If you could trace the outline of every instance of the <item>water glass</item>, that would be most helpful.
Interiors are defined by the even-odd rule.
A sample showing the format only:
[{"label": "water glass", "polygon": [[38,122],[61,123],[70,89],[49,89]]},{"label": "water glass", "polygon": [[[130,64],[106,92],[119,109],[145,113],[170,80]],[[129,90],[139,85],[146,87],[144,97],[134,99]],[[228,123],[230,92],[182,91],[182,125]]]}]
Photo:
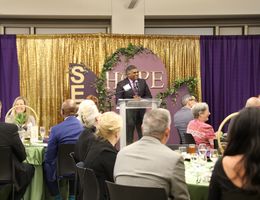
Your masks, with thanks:
[{"label": "water glass", "polygon": [[214,163],[218,160],[219,156],[217,149],[211,149],[210,152],[210,160],[214,162]]},{"label": "water glass", "polygon": [[207,161],[207,155],[206,157],[207,151],[207,145],[203,143],[199,144],[198,148],[198,152],[200,157],[203,161]]},{"label": "water glass", "polygon": [[41,126],[40,129],[40,134],[42,141],[44,139],[45,135],[45,127]]}]

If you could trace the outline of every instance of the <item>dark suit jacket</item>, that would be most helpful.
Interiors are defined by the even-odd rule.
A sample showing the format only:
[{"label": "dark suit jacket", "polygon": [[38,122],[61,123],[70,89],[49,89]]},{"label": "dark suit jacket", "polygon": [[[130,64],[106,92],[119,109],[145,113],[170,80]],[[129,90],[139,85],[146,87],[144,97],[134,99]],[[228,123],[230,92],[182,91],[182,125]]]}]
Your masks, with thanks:
[{"label": "dark suit jacket", "polygon": [[[135,94],[133,90],[131,89],[128,91],[124,91],[123,87],[128,84],[131,86],[131,84],[128,78],[127,78],[123,80],[119,82],[118,82],[116,90],[116,99],[124,99],[133,98],[133,97]],[[138,96],[140,96],[142,98],[152,98],[152,96],[148,86],[145,80],[143,79],[137,79],[138,81]]]},{"label": "dark suit jacket", "polygon": [[17,188],[20,188],[20,185],[23,185],[23,181],[28,181],[26,180],[20,180],[19,178],[19,174],[25,172],[25,165],[26,164],[22,163],[26,158],[26,154],[25,149],[20,139],[18,132],[18,128],[16,125],[7,123],[0,123],[0,145],[3,146],[7,146],[11,147],[13,153],[13,157],[15,172],[16,184]]}]

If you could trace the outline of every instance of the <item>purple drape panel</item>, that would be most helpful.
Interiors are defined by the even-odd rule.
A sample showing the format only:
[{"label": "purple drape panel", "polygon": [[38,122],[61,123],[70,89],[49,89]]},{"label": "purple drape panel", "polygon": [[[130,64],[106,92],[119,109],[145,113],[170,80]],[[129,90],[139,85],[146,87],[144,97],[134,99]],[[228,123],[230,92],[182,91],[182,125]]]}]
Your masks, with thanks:
[{"label": "purple drape panel", "polygon": [[4,117],[6,113],[12,106],[13,100],[20,94],[19,87],[19,71],[17,54],[16,41],[16,36],[14,35],[1,35],[0,38],[0,100],[2,101],[3,105],[2,112],[1,121],[4,121]]},{"label": "purple drape panel", "polygon": [[201,36],[200,44],[201,46],[201,70],[202,92],[202,99],[209,104],[211,114],[209,122],[213,126],[215,131],[226,116],[243,108],[247,99],[252,96],[260,95],[260,36]]}]

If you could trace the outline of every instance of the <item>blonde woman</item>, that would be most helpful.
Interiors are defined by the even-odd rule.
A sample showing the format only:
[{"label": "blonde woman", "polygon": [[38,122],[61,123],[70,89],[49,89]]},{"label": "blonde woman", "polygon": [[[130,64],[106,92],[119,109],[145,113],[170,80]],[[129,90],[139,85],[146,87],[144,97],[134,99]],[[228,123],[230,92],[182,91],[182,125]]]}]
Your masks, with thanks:
[{"label": "blonde woman", "polygon": [[29,105],[28,104],[27,101],[25,97],[20,96],[16,98],[13,103],[13,107],[17,106],[11,112],[11,114],[6,118],[6,122],[11,123],[13,123],[21,127],[26,128],[27,128],[28,125],[33,126],[37,125],[36,124],[35,118],[31,115],[29,115],[28,110],[25,106]]},{"label": "blonde woman", "polygon": [[98,180],[100,188],[100,200],[108,199],[108,194],[106,193],[106,189],[105,180],[113,182],[113,173],[115,161],[118,152],[115,146],[118,141],[120,137],[120,133],[122,126],[122,119],[119,115],[114,112],[104,112],[98,119],[96,127],[96,140],[93,141],[93,144],[89,150],[86,157],[84,161],[85,166],[94,170]]}]

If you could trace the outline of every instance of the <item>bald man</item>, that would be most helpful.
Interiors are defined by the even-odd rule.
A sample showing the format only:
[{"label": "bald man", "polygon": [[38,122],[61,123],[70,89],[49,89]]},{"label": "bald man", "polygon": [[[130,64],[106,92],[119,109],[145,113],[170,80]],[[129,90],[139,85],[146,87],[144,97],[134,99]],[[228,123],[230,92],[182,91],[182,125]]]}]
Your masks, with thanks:
[{"label": "bald man", "polygon": [[248,99],[246,103],[245,107],[260,107],[260,98],[254,97],[252,97]]},{"label": "bald man", "polygon": [[[83,130],[83,127],[80,121],[75,117],[77,110],[77,106],[75,100],[69,99],[63,102],[61,109],[61,114],[64,118],[64,121],[55,126],[51,128],[51,131],[45,156],[44,168],[46,183],[49,189],[50,194],[56,198],[54,199],[61,199],[60,196],[57,182],[56,173],[56,163],[58,148],[59,144],[75,144],[79,137],[79,136]],[[72,182],[70,185],[70,199],[73,199],[72,195],[74,194]]]}]

